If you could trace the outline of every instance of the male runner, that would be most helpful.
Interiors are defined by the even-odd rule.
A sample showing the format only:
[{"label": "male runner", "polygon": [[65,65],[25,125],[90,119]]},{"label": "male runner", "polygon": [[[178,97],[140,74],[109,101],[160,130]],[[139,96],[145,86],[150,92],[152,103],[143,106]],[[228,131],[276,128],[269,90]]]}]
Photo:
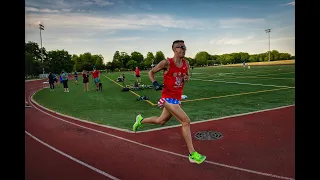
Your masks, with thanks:
[{"label": "male runner", "polygon": [[190,120],[186,113],[180,108],[181,102],[180,102],[184,86],[184,82],[189,81],[189,63],[184,58],[186,50],[186,47],[183,40],[175,40],[172,45],[172,49],[174,53],[174,57],[163,60],[154,67],[153,69],[149,71],[149,77],[153,84],[156,90],[161,90],[160,86],[155,79],[155,73],[159,72],[160,70],[164,70],[163,74],[164,80],[164,84],[161,97],[158,102],[158,106],[163,109],[162,113],[160,117],[155,116],[147,118],[143,118],[140,114],[136,116],[136,120],[133,126],[133,131],[136,132],[138,128],[142,126],[142,124],[156,124],[163,125],[173,116],[182,123],[182,134],[186,142],[189,152],[189,162],[201,164],[206,158],[206,156],[202,155],[195,151],[193,146],[190,128]]}]

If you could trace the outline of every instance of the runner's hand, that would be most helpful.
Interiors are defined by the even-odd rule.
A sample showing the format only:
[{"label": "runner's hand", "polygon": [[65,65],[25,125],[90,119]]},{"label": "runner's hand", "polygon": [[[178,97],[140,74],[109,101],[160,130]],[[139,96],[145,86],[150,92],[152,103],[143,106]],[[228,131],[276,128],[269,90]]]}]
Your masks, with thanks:
[{"label": "runner's hand", "polygon": [[157,90],[162,90],[162,89],[158,82],[156,81],[155,81],[152,83],[156,91]]},{"label": "runner's hand", "polygon": [[189,77],[190,78],[187,74],[184,74],[183,79],[184,77],[184,82],[185,82],[189,81]]}]

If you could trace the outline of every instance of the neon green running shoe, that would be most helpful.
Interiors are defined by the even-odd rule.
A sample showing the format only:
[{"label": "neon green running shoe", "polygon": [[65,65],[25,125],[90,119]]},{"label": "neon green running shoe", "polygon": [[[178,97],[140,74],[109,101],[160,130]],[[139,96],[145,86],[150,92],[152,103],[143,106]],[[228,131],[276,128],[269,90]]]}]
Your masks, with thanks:
[{"label": "neon green running shoe", "polygon": [[140,114],[136,116],[136,120],[133,126],[133,131],[136,132],[138,128],[141,128],[142,127],[142,123],[140,122],[143,120],[143,116],[142,118],[141,114]]},{"label": "neon green running shoe", "polygon": [[191,154],[189,154],[189,161],[192,163],[194,163],[201,164],[204,160],[205,162],[206,156],[202,155],[195,151]]}]

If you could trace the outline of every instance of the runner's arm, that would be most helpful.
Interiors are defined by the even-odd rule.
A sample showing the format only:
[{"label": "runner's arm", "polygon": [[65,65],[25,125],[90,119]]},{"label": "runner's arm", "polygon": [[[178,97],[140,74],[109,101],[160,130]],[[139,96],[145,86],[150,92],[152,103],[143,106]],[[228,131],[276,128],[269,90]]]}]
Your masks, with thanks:
[{"label": "runner's arm", "polygon": [[185,80],[186,81],[187,81],[191,78],[192,74],[192,73],[190,69],[190,65],[188,60],[185,60],[188,68],[187,75],[186,73],[187,76]]},{"label": "runner's arm", "polygon": [[166,59],[164,60],[163,60],[159,63],[153,68],[148,72],[149,77],[151,81],[152,82],[156,81],[155,78],[155,73],[159,72],[159,71],[164,69],[168,67],[169,63],[170,62]]}]

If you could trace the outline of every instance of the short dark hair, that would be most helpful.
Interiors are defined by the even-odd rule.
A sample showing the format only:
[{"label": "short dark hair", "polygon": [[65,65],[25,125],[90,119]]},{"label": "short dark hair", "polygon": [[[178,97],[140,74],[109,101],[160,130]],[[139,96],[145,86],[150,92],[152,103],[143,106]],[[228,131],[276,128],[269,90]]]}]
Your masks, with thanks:
[{"label": "short dark hair", "polygon": [[184,41],[182,40],[175,40],[172,44],[172,49],[173,51],[174,44],[179,43],[184,43]]}]

